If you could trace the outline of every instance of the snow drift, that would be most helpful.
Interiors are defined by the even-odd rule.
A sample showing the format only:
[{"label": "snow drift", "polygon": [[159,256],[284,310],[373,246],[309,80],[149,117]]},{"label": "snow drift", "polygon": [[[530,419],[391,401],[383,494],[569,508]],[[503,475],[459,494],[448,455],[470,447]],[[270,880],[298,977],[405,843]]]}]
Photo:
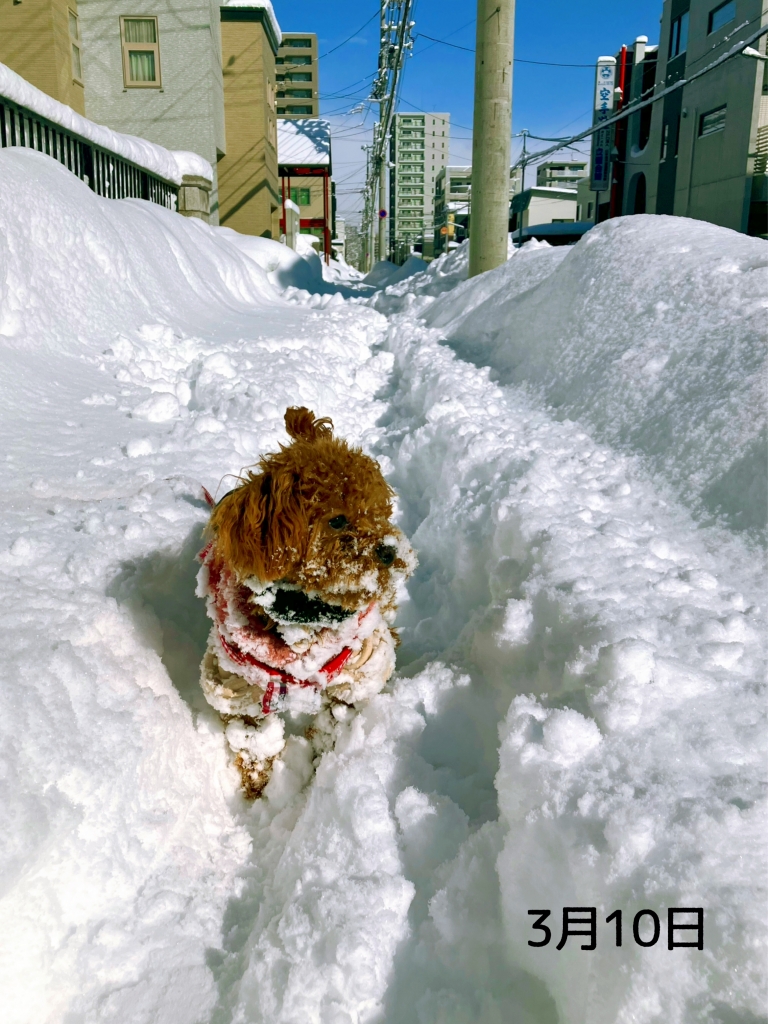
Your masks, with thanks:
[{"label": "snow drift", "polygon": [[517,283],[521,266],[513,259],[493,275],[494,292],[458,311],[454,294],[434,304],[425,321],[445,328],[449,343],[460,356],[493,368],[499,382],[531,384],[558,416],[587,422],[598,438],[618,448],[642,454],[651,470],[670,482],[676,494],[703,515],[721,515],[733,529],[763,531],[768,513],[766,466],[766,344],[768,337],[768,249],[765,242],[697,221],[646,215],[610,221],[591,231],[573,249],[536,250],[534,262],[550,269],[544,280],[525,280],[524,290]]},{"label": "snow drift", "polygon": [[[729,494],[740,486],[727,472],[733,425],[704,361],[714,352],[736,405],[748,392],[754,372],[761,243],[692,221],[634,218],[603,227],[569,251],[528,244],[496,271],[467,282],[465,248],[365,300],[347,302],[328,280],[321,295],[278,280],[295,256],[133,201],[104,201],[39,153],[3,151],[0,155],[0,433],[7,472],[0,508],[0,738],[3,829],[0,833],[0,972],[4,1017],[12,1024],[88,1021],[127,1024],[468,1024],[700,1024],[755,1024],[765,1006],[764,589],[753,550],[722,519],[705,526],[687,509],[715,478]],[[221,723],[206,708],[196,680],[208,624],[193,591],[205,485],[213,491],[284,439],[282,412],[305,403],[378,458],[399,493],[399,523],[419,551],[420,566],[402,606],[399,674],[390,689],[343,723],[337,746],[309,777],[304,754],[281,761],[263,800],[247,807],[229,768]],[[664,395],[626,383],[642,336],[626,318],[630,310],[671,325],[665,380],[675,429],[653,435]],[[640,948],[630,936],[634,913],[682,906],[705,908],[704,949]],[[598,923],[596,950],[555,949],[562,906],[594,906]],[[532,949],[529,908],[551,908],[552,944]],[[646,259],[616,285],[616,258],[629,260],[636,243]],[[626,941],[617,950],[607,915],[623,910]],[[633,418],[617,407],[612,385],[634,404]],[[742,458],[755,438],[750,424],[734,457]],[[721,288],[716,309],[705,292]]]}]

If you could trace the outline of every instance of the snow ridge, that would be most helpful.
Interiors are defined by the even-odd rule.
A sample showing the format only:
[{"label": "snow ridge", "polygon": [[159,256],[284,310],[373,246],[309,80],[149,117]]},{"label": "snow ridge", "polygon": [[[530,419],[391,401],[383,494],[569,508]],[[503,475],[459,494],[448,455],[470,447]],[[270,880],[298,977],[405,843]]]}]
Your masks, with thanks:
[{"label": "snow ridge", "polygon": [[[48,157],[21,149],[0,152],[0,435],[7,474],[0,506],[0,878],[0,988],[8,1024],[56,1024],[63,1020],[129,1024],[469,1024],[663,1024],[761,1020],[765,1001],[765,594],[754,542],[723,506],[709,525],[694,498],[714,478],[733,494],[726,451],[741,459],[756,437],[751,425],[738,446],[715,387],[678,385],[692,367],[721,366],[730,403],[740,404],[755,378],[764,243],[682,219],[623,218],[566,251],[529,243],[494,272],[467,282],[465,247],[376,292],[336,268],[325,281],[314,260],[134,201],[103,201]],[[202,699],[197,676],[210,625],[193,588],[205,508],[200,486],[220,495],[243,469],[285,440],[283,409],[297,403],[332,417],[338,432],[377,457],[399,495],[398,523],[419,552],[420,566],[401,601],[399,671],[390,688],[340,723],[337,745],[312,768],[300,718],[289,725],[286,749],[261,802],[243,802],[219,720]],[[662,254],[639,319],[661,323],[652,358],[670,356],[649,387],[637,386],[640,336],[626,312],[640,299],[615,269],[637,245]],[[639,948],[629,936],[634,912],[704,906],[705,950]],[[556,923],[564,905],[597,908],[597,950],[529,948],[531,907],[549,907]],[[665,386],[678,424],[658,450],[647,447]],[[618,380],[629,390],[631,445],[608,414]],[[617,950],[605,917],[623,910],[626,942]],[[706,290],[720,296],[715,331]],[[575,302],[592,277],[592,302]],[[694,439],[714,433],[697,455]]]}]

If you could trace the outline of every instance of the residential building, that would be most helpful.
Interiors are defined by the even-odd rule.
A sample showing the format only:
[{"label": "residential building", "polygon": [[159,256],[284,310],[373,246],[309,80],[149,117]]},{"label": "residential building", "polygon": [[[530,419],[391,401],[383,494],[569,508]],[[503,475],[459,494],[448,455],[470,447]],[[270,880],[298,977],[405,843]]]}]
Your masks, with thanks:
[{"label": "residential building", "polygon": [[226,132],[226,153],[220,156],[218,167],[220,223],[241,233],[276,238],[280,236],[281,198],[278,189],[278,177],[275,61],[280,39],[280,31],[269,8],[256,2],[244,3],[238,0],[221,6],[221,44]]},{"label": "residential building", "polygon": [[84,116],[85,110],[83,75],[84,64],[78,6],[76,0],[26,0],[22,2],[7,0],[0,7],[0,61],[40,90]]},{"label": "residential building", "polygon": [[561,161],[557,162],[546,162],[538,165],[536,185],[540,187],[575,187],[577,183],[587,172],[587,163],[583,161]]},{"label": "residential building", "polygon": [[[701,219],[754,235],[768,236],[768,189],[765,164],[768,157],[768,61],[740,54],[621,122],[617,130],[612,193],[600,198],[599,221],[614,215],[639,213],[670,214]],[[618,76],[625,65],[625,98],[631,100],[657,93],[683,79],[688,78],[727,52],[732,44],[768,22],[768,13],[763,0],[664,0],[659,47],[647,46],[647,37],[638,37],[633,47],[624,47],[617,55]],[[755,46],[766,56],[766,35]]]},{"label": "residential building", "polygon": [[[447,165],[436,175],[434,203],[434,256],[437,256],[465,240],[469,235],[471,211],[471,166],[461,166]],[[522,177],[520,168],[510,168],[510,201],[520,191]]]},{"label": "residential building", "polygon": [[[188,150],[203,156],[214,168],[226,149],[219,5],[211,0],[188,0],[182,8],[172,0],[133,0],[128,6],[120,0],[79,0],[78,8],[82,46],[82,69],[87,117],[121,132],[139,136],[173,150]],[[211,198],[211,222],[218,223],[217,181],[213,182]]]},{"label": "residential building", "polygon": [[418,251],[430,259],[433,253],[434,208],[435,180],[447,163],[450,147],[450,115],[446,113],[398,113],[394,117],[390,146],[391,161],[394,165],[390,173],[390,194],[389,211],[390,249],[395,262],[403,263],[411,251]]},{"label": "residential building", "polygon": [[319,97],[318,76],[319,70],[317,36],[313,33],[284,33],[276,56],[277,74],[277,117],[292,119],[296,118],[319,117]]},{"label": "residential building", "polygon": [[[522,242],[538,233],[531,229],[546,225],[574,225],[577,220],[577,190],[572,188],[540,187],[537,186],[523,190],[512,199],[510,231]],[[575,240],[571,236],[572,228],[567,231],[558,228],[547,232],[560,242]]]},{"label": "residential building", "polygon": [[332,218],[331,179],[332,169],[330,124],[322,119],[279,120],[277,131],[281,199],[289,199],[300,208],[300,232],[314,235],[319,239],[321,248],[328,260],[332,254]]}]

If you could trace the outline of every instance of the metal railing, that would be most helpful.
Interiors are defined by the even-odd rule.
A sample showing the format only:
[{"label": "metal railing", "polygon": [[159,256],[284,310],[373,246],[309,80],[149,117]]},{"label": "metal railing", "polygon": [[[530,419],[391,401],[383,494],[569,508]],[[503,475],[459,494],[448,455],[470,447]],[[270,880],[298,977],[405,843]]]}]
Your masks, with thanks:
[{"label": "metal railing", "polygon": [[73,132],[0,95],[0,148],[17,147],[31,148],[55,158],[90,187],[97,194],[106,198],[141,198],[170,209],[177,209],[178,187],[172,183],[95,144]]}]

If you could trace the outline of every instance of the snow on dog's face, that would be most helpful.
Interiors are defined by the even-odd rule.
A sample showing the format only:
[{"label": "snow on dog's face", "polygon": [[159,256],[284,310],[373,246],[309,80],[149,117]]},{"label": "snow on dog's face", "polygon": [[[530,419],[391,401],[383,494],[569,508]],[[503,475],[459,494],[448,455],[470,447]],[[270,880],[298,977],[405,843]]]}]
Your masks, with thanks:
[{"label": "snow on dog's face", "polygon": [[[217,553],[241,578],[259,584],[286,585],[280,601],[298,622],[318,612],[333,619],[333,610],[358,611],[376,600],[384,612],[394,609],[396,583],[412,573],[416,559],[406,539],[391,523],[393,492],[384,479],[377,463],[363,452],[334,437],[330,419],[318,419],[306,408],[289,408],[285,415],[286,428],[293,441],[278,452],[263,457],[254,472],[249,470],[244,482],[221,500],[212,513],[210,527]],[[323,611],[322,602],[332,607]]]}]

